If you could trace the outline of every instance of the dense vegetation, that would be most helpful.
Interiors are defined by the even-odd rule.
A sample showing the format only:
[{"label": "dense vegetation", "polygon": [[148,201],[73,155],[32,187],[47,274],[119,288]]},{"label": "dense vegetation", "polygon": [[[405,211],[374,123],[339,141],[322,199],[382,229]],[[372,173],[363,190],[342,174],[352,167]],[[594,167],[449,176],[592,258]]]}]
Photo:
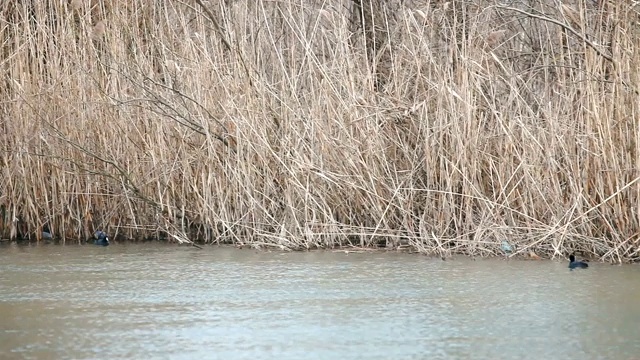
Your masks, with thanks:
[{"label": "dense vegetation", "polygon": [[85,239],[98,227],[121,239],[164,238],[177,241],[214,242],[292,249],[350,246],[404,248],[446,256],[453,253],[489,255],[498,253],[503,238],[518,246],[516,253],[552,256],[578,250],[608,260],[629,260],[639,255],[640,209],[640,132],[638,127],[640,35],[638,5],[625,1],[453,1],[313,0],[141,1],[4,1],[0,7],[1,70],[0,157],[0,235],[4,238],[39,238],[45,225],[62,241]]}]

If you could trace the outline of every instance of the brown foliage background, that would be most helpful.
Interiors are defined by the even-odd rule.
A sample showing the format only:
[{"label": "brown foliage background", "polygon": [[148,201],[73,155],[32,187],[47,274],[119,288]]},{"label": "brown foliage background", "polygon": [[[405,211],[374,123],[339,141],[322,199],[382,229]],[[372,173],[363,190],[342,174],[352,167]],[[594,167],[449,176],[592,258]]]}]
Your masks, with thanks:
[{"label": "brown foliage background", "polygon": [[37,237],[45,225],[61,240],[78,241],[100,227],[122,239],[165,237],[179,241],[224,242],[291,249],[345,246],[407,247],[429,253],[495,255],[503,238],[517,245],[517,253],[532,251],[551,256],[579,250],[611,261],[637,258],[640,217],[638,95],[638,8],[630,2],[602,1],[405,1],[358,0],[312,1],[65,1],[6,1],[0,7],[1,70],[0,137],[0,233],[4,238]]}]

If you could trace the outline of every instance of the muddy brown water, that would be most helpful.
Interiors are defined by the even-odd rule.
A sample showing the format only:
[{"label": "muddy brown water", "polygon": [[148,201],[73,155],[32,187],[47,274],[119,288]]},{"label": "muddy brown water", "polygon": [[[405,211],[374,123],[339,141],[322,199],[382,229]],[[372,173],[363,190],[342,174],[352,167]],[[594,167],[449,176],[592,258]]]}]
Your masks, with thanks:
[{"label": "muddy brown water", "polygon": [[640,359],[640,266],[590,263],[590,269],[569,271],[567,261],[528,261],[489,259],[475,261],[461,257],[446,262],[417,255],[393,253],[346,253],[322,251],[306,253],[261,252],[220,247],[192,248],[155,244],[98,246],[20,246],[0,245],[0,359],[423,359],[541,359]]}]

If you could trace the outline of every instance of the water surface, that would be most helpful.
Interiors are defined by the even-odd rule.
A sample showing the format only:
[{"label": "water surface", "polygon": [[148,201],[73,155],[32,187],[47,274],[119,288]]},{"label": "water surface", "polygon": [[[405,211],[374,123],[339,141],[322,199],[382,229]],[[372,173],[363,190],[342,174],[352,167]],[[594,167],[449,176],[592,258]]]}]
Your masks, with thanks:
[{"label": "water surface", "polygon": [[447,262],[416,255],[393,253],[361,253],[325,252],[295,253],[261,252],[220,247],[192,248],[153,244],[133,245],[104,246],[0,246],[0,359],[48,359],[55,358],[96,359],[390,359],[499,358],[638,359],[640,352],[640,267],[591,263],[589,270],[568,271],[566,261],[522,261],[491,259],[474,261],[461,257]]}]

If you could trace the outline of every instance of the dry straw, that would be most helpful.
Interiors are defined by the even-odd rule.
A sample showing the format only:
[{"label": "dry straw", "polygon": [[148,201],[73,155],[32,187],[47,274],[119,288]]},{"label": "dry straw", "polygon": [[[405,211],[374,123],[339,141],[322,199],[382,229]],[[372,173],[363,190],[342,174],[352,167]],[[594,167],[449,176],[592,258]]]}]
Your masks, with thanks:
[{"label": "dry straw", "polygon": [[499,6],[493,1],[269,1],[257,0],[176,2],[172,1],[42,1],[4,1],[0,6],[2,57],[0,144],[0,230],[3,238],[38,237],[45,224],[62,241],[78,241],[102,227],[120,239],[165,238],[171,241],[221,243],[283,249],[329,248],[350,246],[407,249],[447,256],[457,253],[485,256],[499,254],[502,238],[516,245],[515,255],[535,253],[549,258],[578,250],[607,261],[625,261],[637,258],[640,215],[640,132],[638,128],[638,12],[630,2],[540,1],[531,6]]}]

